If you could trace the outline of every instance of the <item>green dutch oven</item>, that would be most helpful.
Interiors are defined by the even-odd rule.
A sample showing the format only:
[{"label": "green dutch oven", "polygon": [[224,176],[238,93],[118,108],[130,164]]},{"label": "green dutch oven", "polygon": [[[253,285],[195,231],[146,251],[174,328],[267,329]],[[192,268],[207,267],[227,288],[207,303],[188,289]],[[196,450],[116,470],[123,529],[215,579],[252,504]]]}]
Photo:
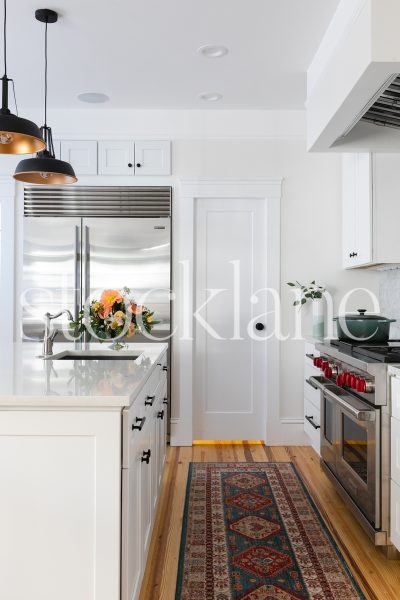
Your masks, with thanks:
[{"label": "green dutch oven", "polygon": [[390,325],[396,319],[391,319],[378,315],[366,314],[366,309],[359,309],[357,314],[347,314],[343,316],[336,317],[333,319],[337,324],[337,332],[339,340],[344,341],[355,342],[383,343],[389,341]]}]

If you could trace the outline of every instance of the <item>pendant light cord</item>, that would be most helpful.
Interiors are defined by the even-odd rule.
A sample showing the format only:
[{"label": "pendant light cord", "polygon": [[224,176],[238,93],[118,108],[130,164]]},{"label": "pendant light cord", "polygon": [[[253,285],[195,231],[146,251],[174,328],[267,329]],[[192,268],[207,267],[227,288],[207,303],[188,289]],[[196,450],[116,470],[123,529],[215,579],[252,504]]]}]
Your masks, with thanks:
[{"label": "pendant light cord", "polygon": [[47,56],[47,35],[48,21],[46,18],[45,29],[45,92],[44,113],[44,126],[47,127],[47,69],[48,71],[47,65],[48,61]]},{"label": "pendant light cord", "polygon": [[4,23],[3,28],[4,48],[4,76],[7,77],[7,25],[7,0],[4,0]]}]

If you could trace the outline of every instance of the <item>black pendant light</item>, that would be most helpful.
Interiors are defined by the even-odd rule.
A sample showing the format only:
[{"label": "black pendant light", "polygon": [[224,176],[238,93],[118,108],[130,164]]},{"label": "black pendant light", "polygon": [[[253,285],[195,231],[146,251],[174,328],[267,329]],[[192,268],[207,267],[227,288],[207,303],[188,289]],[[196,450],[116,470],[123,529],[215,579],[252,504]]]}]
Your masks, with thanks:
[{"label": "black pendant light", "polygon": [[50,184],[54,185],[71,184],[76,182],[77,178],[71,165],[67,162],[55,158],[54,148],[51,128],[47,124],[47,28],[49,23],[55,23],[58,19],[58,15],[55,11],[48,9],[40,9],[35,11],[35,16],[37,20],[45,24],[45,92],[44,115],[44,124],[41,128],[41,132],[48,148],[37,153],[36,157],[22,160],[17,166],[14,174],[14,178],[21,181],[33,184]]},{"label": "black pendant light", "polygon": [[4,0],[4,26],[3,30],[4,40],[4,74],[1,79],[2,83],[2,105],[0,111],[0,154],[28,154],[40,151],[46,147],[40,131],[36,124],[31,121],[12,114],[8,106],[8,90],[9,82],[14,80],[8,78],[7,71],[7,7],[6,0]]}]

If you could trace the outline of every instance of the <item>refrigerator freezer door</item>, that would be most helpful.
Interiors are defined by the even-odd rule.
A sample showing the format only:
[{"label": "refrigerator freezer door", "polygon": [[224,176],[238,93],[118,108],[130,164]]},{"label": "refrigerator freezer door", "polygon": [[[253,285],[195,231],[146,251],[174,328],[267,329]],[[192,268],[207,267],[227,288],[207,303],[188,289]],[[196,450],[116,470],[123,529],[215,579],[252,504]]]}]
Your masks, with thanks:
[{"label": "refrigerator freezer door", "polygon": [[169,218],[84,218],[83,224],[83,297],[87,300],[99,299],[101,292],[105,289],[113,289],[122,290],[123,286],[131,289],[137,302],[155,311],[155,318],[162,322],[154,327],[154,336],[160,337],[167,336],[170,329],[170,265],[171,235]]},{"label": "refrigerator freezer door", "polygon": [[[24,340],[34,340],[43,339],[44,325],[43,316],[46,312],[55,313],[67,307],[75,317],[80,305],[80,263],[81,243],[80,239],[81,223],[81,218],[53,218],[49,217],[37,218],[26,217],[23,221],[24,232],[22,293],[21,297],[22,313],[22,336]],[[63,334],[68,333],[67,321],[62,316],[55,325]]]}]

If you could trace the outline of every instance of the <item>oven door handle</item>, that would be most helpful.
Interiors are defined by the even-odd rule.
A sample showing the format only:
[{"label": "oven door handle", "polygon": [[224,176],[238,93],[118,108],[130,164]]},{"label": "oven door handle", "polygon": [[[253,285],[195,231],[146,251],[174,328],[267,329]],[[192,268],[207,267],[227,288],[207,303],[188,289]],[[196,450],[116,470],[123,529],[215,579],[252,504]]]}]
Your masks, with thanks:
[{"label": "oven door handle", "polygon": [[376,417],[375,410],[365,409],[363,408],[359,409],[352,405],[350,397],[348,401],[344,400],[326,387],[323,389],[323,393],[337,403],[359,421],[369,422],[374,421]]}]

